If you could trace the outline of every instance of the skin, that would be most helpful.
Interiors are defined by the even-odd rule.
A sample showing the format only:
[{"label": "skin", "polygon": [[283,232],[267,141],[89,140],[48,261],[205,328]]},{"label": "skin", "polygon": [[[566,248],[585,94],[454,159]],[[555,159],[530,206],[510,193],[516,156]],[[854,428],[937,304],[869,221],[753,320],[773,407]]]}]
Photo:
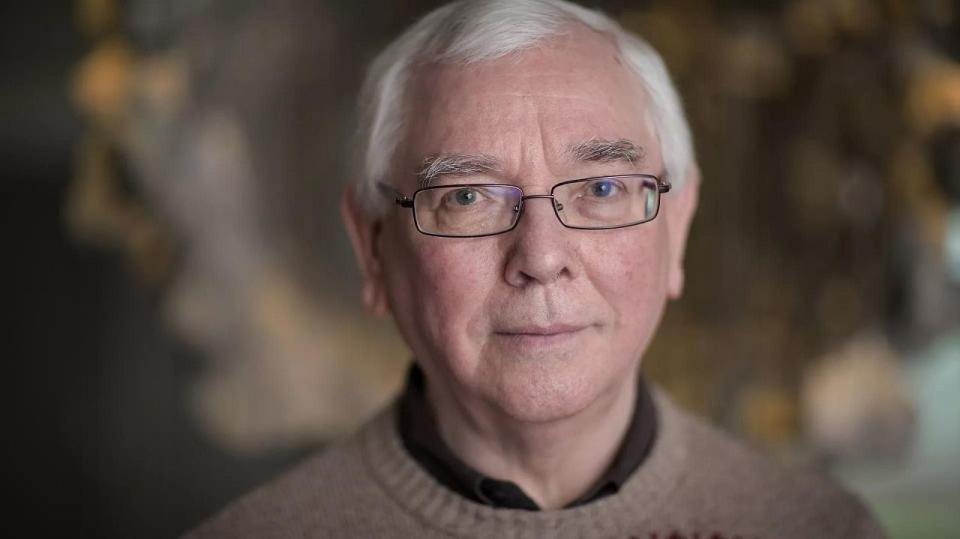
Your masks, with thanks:
[{"label": "skin", "polygon": [[[688,227],[695,208],[698,178],[695,169],[683,187],[663,196],[659,216],[652,222],[617,230],[582,231],[563,228],[546,200],[529,200],[519,224],[513,232],[485,238],[436,238],[417,233],[409,210],[397,208],[380,217],[365,216],[348,189],[342,201],[342,211],[364,275],[364,303],[371,312],[392,316],[426,375],[428,393],[443,439],[465,463],[492,477],[514,481],[543,508],[560,508],[586,491],[607,468],[621,442],[631,416],[641,358],[654,333],[668,299],[680,297],[683,281],[682,258]],[[580,26],[572,26],[561,36],[549,39],[535,48],[496,60],[470,65],[430,65],[420,68],[410,86],[410,123],[395,160],[393,185],[409,195],[417,188],[415,172],[426,156],[449,153],[490,155],[499,161],[498,171],[455,181],[513,183],[529,194],[544,194],[558,181],[607,174],[664,173],[659,141],[649,126],[646,95],[607,37]],[[630,140],[643,148],[644,158],[637,162],[583,162],[572,158],[568,148],[593,138]]]}]

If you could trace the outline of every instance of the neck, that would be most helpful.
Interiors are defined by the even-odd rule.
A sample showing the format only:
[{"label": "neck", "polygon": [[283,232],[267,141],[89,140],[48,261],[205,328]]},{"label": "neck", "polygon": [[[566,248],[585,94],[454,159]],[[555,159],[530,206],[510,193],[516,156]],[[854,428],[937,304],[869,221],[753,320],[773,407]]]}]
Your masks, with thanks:
[{"label": "neck", "polygon": [[453,453],[465,463],[486,476],[514,482],[544,510],[564,507],[587,491],[610,466],[622,442],[633,414],[636,400],[636,376],[629,376],[614,390],[606,392],[589,406],[574,415],[551,421],[534,423],[518,421],[481,403],[465,402],[452,394],[432,390],[439,385],[428,383],[428,398],[436,415],[441,436]]}]

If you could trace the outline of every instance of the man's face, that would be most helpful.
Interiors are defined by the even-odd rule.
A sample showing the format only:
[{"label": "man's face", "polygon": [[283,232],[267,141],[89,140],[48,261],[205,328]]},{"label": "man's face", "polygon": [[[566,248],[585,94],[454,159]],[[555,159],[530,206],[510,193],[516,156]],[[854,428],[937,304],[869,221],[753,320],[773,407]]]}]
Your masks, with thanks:
[{"label": "man's face", "polygon": [[[598,231],[573,230],[561,226],[548,200],[528,199],[517,228],[502,235],[477,238],[437,238],[418,233],[408,210],[391,210],[379,225],[372,223],[366,273],[369,305],[390,312],[436,391],[485,405],[520,421],[545,421],[567,417],[633,383],[639,361],[654,332],[668,296],[679,294],[682,280],[680,261],[689,213],[676,203],[690,188],[663,196],[659,217],[651,222],[622,229]],[[408,195],[418,187],[416,172],[426,157],[451,154],[493,157],[498,164],[494,172],[438,179],[438,183],[512,183],[528,194],[545,194],[559,181],[609,174],[664,173],[659,143],[650,127],[645,94],[610,42],[591,31],[575,26],[565,37],[553,39],[530,51],[480,64],[431,66],[420,69],[410,88],[408,127],[396,157],[395,175],[388,181]],[[642,159],[603,161],[577,159],[570,149],[594,139],[630,141],[642,150]]]}]

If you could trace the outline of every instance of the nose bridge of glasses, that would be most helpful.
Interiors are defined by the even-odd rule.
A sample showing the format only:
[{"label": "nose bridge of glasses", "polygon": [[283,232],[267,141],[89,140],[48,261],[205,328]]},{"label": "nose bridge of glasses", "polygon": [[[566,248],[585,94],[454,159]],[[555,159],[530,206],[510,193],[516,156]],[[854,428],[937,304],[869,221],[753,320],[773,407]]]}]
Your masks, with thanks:
[{"label": "nose bridge of glasses", "polygon": [[556,209],[562,209],[558,202],[553,194],[535,194],[531,195],[525,195],[521,197],[514,209],[516,211],[520,211],[522,208],[525,201],[529,199],[551,199],[555,207],[560,206]]}]

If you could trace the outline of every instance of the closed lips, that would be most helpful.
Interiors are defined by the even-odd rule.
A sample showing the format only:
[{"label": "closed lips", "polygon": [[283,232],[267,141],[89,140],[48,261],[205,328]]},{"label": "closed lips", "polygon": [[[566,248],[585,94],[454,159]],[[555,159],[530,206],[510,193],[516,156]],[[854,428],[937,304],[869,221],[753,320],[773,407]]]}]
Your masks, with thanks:
[{"label": "closed lips", "polygon": [[584,329],[585,325],[556,324],[547,326],[524,326],[496,331],[496,333],[504,335],[539,336],[549,336],[575,332]]}]

